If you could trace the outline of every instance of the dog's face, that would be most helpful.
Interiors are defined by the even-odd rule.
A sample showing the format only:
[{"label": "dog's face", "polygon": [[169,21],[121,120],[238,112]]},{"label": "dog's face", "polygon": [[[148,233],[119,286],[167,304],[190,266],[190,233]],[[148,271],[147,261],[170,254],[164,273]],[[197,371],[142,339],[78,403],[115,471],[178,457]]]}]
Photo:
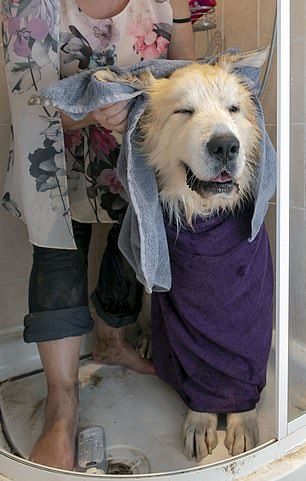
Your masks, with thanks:
[{"label": "dog's face", "polygon": [[157,174],[161,197],[171,214],[177,217],[183,214],[190,223],[194,215],[206,215],[220,209],[234,208],[244,198],[250,194],[251,183],[259,153],[259,133],[256,118],[256,111],[250,90],[232,71],[234,62],[237,57],[226,56],[221,58],[219,63],[213,66],[207,65],[191,64],[174,72],[168,79],[152,79],[147,89],[149,96],[148,108],[142,120],[141,127],[143,134],[143,149]]}]

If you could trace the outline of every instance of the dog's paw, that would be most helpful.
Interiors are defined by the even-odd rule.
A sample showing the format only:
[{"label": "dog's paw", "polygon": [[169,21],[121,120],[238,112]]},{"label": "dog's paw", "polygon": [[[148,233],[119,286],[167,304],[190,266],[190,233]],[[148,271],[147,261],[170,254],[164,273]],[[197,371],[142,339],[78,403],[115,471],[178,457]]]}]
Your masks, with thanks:
[{"label": "dog's paw", "polygon": [[218,419],[216,414],[196,412],[189,409],[183,427],[184,453],[188,459],[192,459],[194,457],[199,461],[203,458],[212,453],[213,449],[217,446],[218,441],[217,436],[217,427]]},{"label": "dog's paw", "polygon": [[256,409],[240,413],[229,413],[227,416],[227,428],[225,441],[225,445],[231,455],[237,455],[254,448],[258,444],[259,438],[259,430]]},{"label": "dog's paw", "polygon": [[137,343],[137,351],[142,358],[145,359],[152,359],[152,352],[151,339],[151,335],[147,333],[147,334],[142,333]]}]

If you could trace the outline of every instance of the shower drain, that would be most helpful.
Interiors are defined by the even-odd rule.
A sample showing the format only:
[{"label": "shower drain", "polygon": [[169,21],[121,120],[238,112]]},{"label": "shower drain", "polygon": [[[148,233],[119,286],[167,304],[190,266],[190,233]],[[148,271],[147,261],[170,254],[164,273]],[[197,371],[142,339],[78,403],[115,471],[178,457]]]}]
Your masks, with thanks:
[{"label": "shower drain", "polygon": [[107,474],[116,475],[127,475],[134,474],[130,466],[127,465],[120,462],[113,462],[111,459],[108,464]]},{"label": "shower drain", "polygon": [[150,464],[147,457],[142,451],[137,448],[121,445],[111,446],[107,448],[107,455],[108,465],[107,474],[116,475],[126,475],[143,474],[150,473],[151,469]]}]

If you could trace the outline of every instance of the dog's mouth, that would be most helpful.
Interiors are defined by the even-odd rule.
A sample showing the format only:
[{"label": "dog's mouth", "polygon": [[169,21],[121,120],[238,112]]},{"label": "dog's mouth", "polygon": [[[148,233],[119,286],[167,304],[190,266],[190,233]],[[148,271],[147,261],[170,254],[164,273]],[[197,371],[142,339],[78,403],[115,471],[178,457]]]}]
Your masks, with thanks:
[{"label": "dog's mouth", "polygon": [[234,180],[230,173],[225,170],[221,171],[219,175],[209,180],[201,180],[196,177],[191,168],[184,164],[186,171],[186,182],[190,189],[195,192],[204,197],[208,194],[216,195],[219,194],[230,194],[235,188],[238,189],[238,184]]}]

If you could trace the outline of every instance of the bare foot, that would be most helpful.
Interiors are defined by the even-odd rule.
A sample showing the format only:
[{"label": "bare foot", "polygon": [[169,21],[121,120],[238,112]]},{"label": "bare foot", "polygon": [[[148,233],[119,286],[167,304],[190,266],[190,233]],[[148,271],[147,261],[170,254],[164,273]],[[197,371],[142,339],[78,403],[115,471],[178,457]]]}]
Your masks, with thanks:
[{"label": "bare foot", "polygon": [[143,359],[131,344],[125,340],[125,327],[117,328],[113,328],[109,326],[100,319],[96,319],[96,344],[93,353],[93,358],[96,362],[106,364],[123,366],[142,374],[155,374],[155,370],[152,362],[146,359]]},{"label": "bare foot", "polygon": [[44,465],[67,470],[73,470],[75,462],[75,443],[78,417],[77,413],[78,397],[76,390],[68,392],[54,392],[49,396],[45,409],[45,420],[43,429],[39,438],[35,444],[29,459],[34,462]]}]

